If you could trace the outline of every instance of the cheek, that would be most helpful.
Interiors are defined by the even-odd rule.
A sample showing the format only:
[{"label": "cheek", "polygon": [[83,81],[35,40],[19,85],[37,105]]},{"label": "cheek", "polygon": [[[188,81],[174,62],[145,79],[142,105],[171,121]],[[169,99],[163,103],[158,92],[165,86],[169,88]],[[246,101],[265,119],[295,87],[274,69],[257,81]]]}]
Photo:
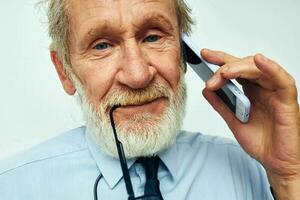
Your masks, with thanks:
[{"label": "cheek", "polygon": [[112,67],[113,63],[111,62],[107,63],[102,61],[101,62],[93,61],[92,62],[88,62],[83,65],[79,65],[82,67],[78,67],[78,73],[88,98],[89,98],[90,102],[95,106],[99,105],[99,103],[107,93],[108,91],[111,87],[114,81],[114,77],[116,73],[117,69],[116,71],[114,67]]},{"label": "cheek", "polygon": [[170,86],[174,92],[178,89],[177,88],[180,78],[180,59],[179,52],[175,47],[174,51],[173,49],[165,53],[160,53],[160,55],[157,55],[155,59],[152,59],[152,64],[157,70],[159,75],[166,81],[167,81]]}]

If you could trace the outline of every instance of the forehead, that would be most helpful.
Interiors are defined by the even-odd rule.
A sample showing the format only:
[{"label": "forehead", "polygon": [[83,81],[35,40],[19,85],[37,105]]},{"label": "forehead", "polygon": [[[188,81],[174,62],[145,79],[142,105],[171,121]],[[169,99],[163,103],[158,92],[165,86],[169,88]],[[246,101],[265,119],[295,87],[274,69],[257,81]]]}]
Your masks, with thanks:
[{"label": "forehead", "polygon": [[110,21],[114,23],[117,26],[126,26],[126,23],[141,20],[144,18],[155,17],[159,16],[165,18],[170,21],[177,21],[175,9],[175,0],[69,0],[67,6],[69,19],[71,27],[77,26],[77,27],[92,21],[100,23],[106,23]]},{"label": "forehead", "polygon": [[124,7],[130,8],[138,6],[139,7],[147,7],[151,6],[158,7],[164,7],[173,8],[175,4],[175,0],[67,0],[67,4],[69,9],[71,8],[71,12],[76,11],[87,9],[96,8],[102,8],[104,9],[111,8],[119,6],[120,7]]}]

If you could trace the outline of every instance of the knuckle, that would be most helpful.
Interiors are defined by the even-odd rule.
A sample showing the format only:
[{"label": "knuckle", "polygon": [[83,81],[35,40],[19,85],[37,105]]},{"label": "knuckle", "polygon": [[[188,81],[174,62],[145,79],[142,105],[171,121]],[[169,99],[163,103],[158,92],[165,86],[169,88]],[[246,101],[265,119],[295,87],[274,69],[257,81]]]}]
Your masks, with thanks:
[{"label": "knuckle", "polygon": [[283,68],[281,66],[274,62],[272,62],[273,67],[274,69],[277,73],[278,74],[285,74],[285,72]]},{"label": "knuckle", "polygon": [[232,67],[232,63],[226,63],[222,66],[221,67],[222,69],[227,68],[231,68]]},{"label": "knuckle", "polygon": [[247,56],[242,59],[244,60],[254,62],[254,56]]},{"label": "knuckle", "polygon": [[289,80],[288,78],[289,85],[290,85],[295,88],[296,88],[296,82],[295,78],[289,75]]},{"label": "knuckle", "polygon": [[285,69],[275,62],[273,62],[273,65],[278,74],[280,74],[286,77],[286,83],[289,85],[294,86],[296,85],[296,81],[293,76],[290,75]]},{"label": "knuckle", "polygon": [[221,66],[219,70],[221,71],[219,72],[225,73],[223,72],[227,72],[231,70],[232,70],[233,66],[233,64],[231,63],[227,63],[225,64],[222,66]]},{"label": "knuckle", "polygon": [[298,93],[296,86],[292,86],[290,90],[290,94],[292,99],[294,99],[295,103],[296,101],[297,103]]}]

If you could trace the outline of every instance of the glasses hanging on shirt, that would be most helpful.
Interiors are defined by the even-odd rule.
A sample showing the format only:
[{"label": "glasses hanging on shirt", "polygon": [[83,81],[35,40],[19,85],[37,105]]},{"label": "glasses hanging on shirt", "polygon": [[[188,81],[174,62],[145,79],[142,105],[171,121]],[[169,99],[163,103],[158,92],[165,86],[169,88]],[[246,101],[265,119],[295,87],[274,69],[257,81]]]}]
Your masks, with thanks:
[{"label": "glasses hanging on shirt", "polygon": [[[113,130],[114,136],[116,143],[117,150],[120,163],[125,183],[126,190],[128,195],[128,200],[162,200],[162,198],[158,196],[154,195],[145,195],[137,197],[135,197],[133,189],[132,184],[130,177],[127,163],[122,143],[119,140],[117,134],[113,117],[113,113],[118,107],[119,106],[114,106],[110,111],[109,115],[110,117],[111,125]],[[102,177],[102,174],[100,174],[97,178],[94,185],[94,200],[98,200],[97,191],[97,187],[99,182]]]}]

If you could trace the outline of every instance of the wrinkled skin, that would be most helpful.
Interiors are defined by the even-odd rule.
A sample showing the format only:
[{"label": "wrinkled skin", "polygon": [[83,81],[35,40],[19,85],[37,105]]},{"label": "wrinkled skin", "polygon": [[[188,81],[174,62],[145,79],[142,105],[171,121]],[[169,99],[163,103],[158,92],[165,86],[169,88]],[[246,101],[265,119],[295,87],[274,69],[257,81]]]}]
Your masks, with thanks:
[{"label": "wrinkled skin", "polygon": [[[135,90],[146,88],[151,82],[158,82],[169,88],[175,94],[180,76],[180,52],[179,33],[174,6],[171,0],[137,0],[115,1],[81,0],[70,0],[70,45],[72,70],[81,82],[91,103],[95,106],[105,99],[112,91],[124,88]],[[210,62],[221,66],[219,70],[207,84],[207,88],[203,92],[205,97],[222,116],[245,151],[260,162],[267,171],[270,183],[274,189],[278,199],[297,199],[300,195],[300,130],[299,107],[297,100],[297,92],[294,80],[283,68],[273,61],[259,54],[245,58],[238,58],[223,52],[203,50],[202,54],[203,58]],[[219,100],[212,91],[222,87],[228,79],[238,78],[252,104],[251,117],[247,124],[240,123],[234,116]],[[168,98],[159,98],[150,103],[146,102],[135,105],[125,105],[117,111],[116,116],[117,121],[125,120],[136,112],[149,112],[158,116],[163,112],[168,103]],[[76,89],[64,71],[62,64],[56,52],[52,50],[51,57],[66,92],[71,95],[75,93]]]},{"label": "wrinkled skin", "polygon": [[[152,83],[159,83],[170,89],[172,94],[176,92],[180,76],[180,71],[179,67],[180,59],[180,52],[179,31],[175,9],[172,0],[162,1],[143,1],[139,0],[125,1],[107,1],[87,0],[77,1],[73,0],[70,5],[70,24],[71,30],[70,39],[71,63],[73,71],[81,82],[91,103],[95,107],[108,96],[115,91],[124,89],[137,90],[146,88]],[[147,112],[159,116],[165,109],[169,102],[167,98],[157,98],[150,102],[141,102],[137,104],[129,104],[118,109],[115,112],[117,122],[124,120],[137,112]],[[52,58],[65,89],[68,94],[74,94],[75,90],[74,86],[62,69],[61,63],[54,52],[52,52]]]},{"label": "wrinkled skin", "polygon": [[[207,87],[203,92],[204,96],[221,115],[227,123],[238,141],[247,153],[260,162],[266,169],[270,183],[274,189],[278,199],[298,199],[300,195],[300,122],[299,105],[297,101],[297,91],[294,80],[280,65],[260,54],[243,58],[238,58],[220,51],[202,50],[202,55],[207,61],[217,64],[221,66],[217,72],[207,83]],[[234,116],[216,97],[211,91],[222,87],[228,79],[237,79],[243,85],[243,89],[245,93],[249,98],[252,104],[250,121],[246,124],[240,123]]]}]

